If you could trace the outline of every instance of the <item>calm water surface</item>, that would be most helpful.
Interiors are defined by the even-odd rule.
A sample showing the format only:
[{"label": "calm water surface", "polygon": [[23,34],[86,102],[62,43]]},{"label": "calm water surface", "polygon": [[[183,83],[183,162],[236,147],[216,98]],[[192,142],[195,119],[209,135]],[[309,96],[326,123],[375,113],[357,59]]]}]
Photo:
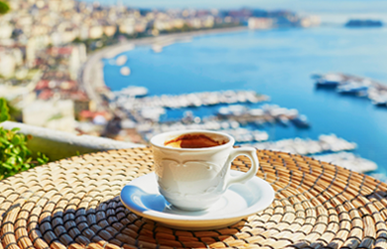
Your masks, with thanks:
[{"label": "calm water surface", "polygon": [[[375,161],[379,166],[377,173],[387,174],[387,109],[375,107],[366,99],[340,95],[331,91],[316,89],[310,76],[314,73],[341,72],[370,77],[387,83],[387,28],[361,29],[347,29],[340,26],[324,26],[311,29],[282,29],[263,31],[249,31],[237,33],[212,35],[194,38],[192,42],[175,44],[165,48],[160,54],[153,53],[149,47],[140,47],[125,53],[129,58],[127,64],[133,72],[129,77],[120,76],[118,67],[106,59],[104,70],[106,84],[114,90],[119,90],[129,85],[146,86],[150,95],[187,93],[201,91],[212,91],[234,89],[249,89],[271,96],[271,102],[287,108],[295,108],[307,116],[312,126],[309,130],[300,130],[293,127],[268,126],[264,128],[269,132],[270,140],[298,137],[316,139],[318,135],[334,133],[343,138],[358,143],[358,148],[355,152],[365,158]],[[210,114],[218,108],[200,108],[193,111],[197,115]],[[166,119],[182,116],[181,111],[168,112]]]}]

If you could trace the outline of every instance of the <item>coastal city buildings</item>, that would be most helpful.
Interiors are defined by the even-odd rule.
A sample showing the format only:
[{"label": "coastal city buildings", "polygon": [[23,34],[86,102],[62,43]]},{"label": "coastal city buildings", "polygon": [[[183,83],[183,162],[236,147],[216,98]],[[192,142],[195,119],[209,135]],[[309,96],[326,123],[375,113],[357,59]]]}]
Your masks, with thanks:
[{"label": "coastal city buildings", "polygon": [[[172,44],[189,40],[183,33],[200,34],[209,33],[222,28],[232,28],[222,30],[265,29],[301,27],[305,28],[317,26],[320,22],[319,18],[314,16],[301,16],[291,11],[270,11],[246,8],[235,10],[168,9],[164,10],[130,8],[121,4],[101,5],[97,2],[91,4],[72,0],[10,0],[11,11],[0,17],[0,96],[8,99],[11,105],[21,111],[14,119],[28,124],[79,134],[86,134],[145,144],[150,137],[156,133],[178,129],[200,129],[221,130],[234,136],[238,143],[258,143],[266,149],[273,149],[274,144],[261,142],[268,140],[270,135],[261,129],[263,124],[272,125],[293,126],[303,130],[310,125],[305,115],[300,114],[294,109],[288,109],[273,105],[263,105],[259,108],[248,108],[236,104],[251,104],[267,101],[269,97],[250,91],[228,91],[224,89],[214,92],[193,93],[174,96],[169,95],[146,97],[147,89],[133,87],[124,89],[119,92],[111,92],[103,83],[103,59],[111,61],[120,67],[120,73],[126,77],[131,77],[132,70],[126,65],[128,59],[125,55],[117,56],[124,51],[129,51],[139,44],[134,41],[142,40],[155,53],[163,52],[163,48]],[[315,148],[314,152],[336,151],[333,144],[340,144],[334,139],[328,149],[312,140],[279,141],[276,146],[286,143],[281,150],[304,154],[312,154],[308,149]],[[197,117],[184,109],[196,107],[223,105],[213,116]],[[178,120],[162,122],[161,118],[170,108],[184,112],[184,117]],[[354,146],[350,147],[344,146],[340,150],[353,150]],[[246,124],[255,127],[247,130]],[[107,51],[102,55],[97,54],[102,51]]]},{"label": "coastal city buildings", "polygon": [[[267,28],[286,26],[302,26],[302,18],[291,12],[254,10],[245,9],[237,10],[220,10],[214,9],[208,10],[180,9],[154,10],[129,8],[120,4],[103,6],[96,2],[91,4],[72,0],[13,0],[8,2],[12,11],[0,17],[0,95],[6,97],[12,105],[20,109],[22,113],[18,119],[25,123],[74,132],[90,133],[101,135],[102,127],[101,116],[106,122],[115,116],[114,110],[103,108],[103,114],[96,112],[101,110],[79,81],[83,66],[87,59],[87,55],[100,48],[134,38],[156,36],[168,33],[248,25],[252,28],[261,27],[259,22],[270,23]],[[162,48],[172,42],[166,40],[159,44],[155,44],[153,48],[155,52],[160,52]],[[97,129],[81,129],[87,119],[91,126],[97,123]],[[130,68],[122,68],[122,75],[130,75]],[[54,106],[55,111],[48,111]],[[96,117],[100,122],[94,122]],[[108,89],[104,88],[104,95]]]}]

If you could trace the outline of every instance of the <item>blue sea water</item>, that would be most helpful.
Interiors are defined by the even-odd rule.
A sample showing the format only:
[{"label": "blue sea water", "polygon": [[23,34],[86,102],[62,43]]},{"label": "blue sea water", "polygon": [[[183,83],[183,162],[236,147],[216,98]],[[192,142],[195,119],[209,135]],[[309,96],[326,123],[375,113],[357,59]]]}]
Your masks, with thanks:
[{"label": "blue sea water", "polygon": [[[295,108],[307,116],[311,124],[311,129],[301,130],[294,127],[266,126],[271,140],[298,137],[315,139],[321,134],[334,133],[340,137],[358,143],[358,149],[354,152],[377,163],[379,167],[377,173],[387,174],[387,109],[374,107],[367,99],[340,95],[333,91],[316,89],[313,81],[310,76],[314,73],[341,72],[374,78],[387,84],[387,28],[349,29],[337,25],[335,26],[323,26],[307,29],[280,29],[261,31],[251,31],[223,34],[216,34],[193,38],[191,43],[177,43],[167,47],[160,53],[155,53],[148,47],[140,47],[124,53],[128,56],[127,64],[132,72],[130,76],[121,76],[118,67],[106,59],[104,70],[106,84],[114,90],[119,90],[129,85],[144,86],[148,88],[150,95],[169,94],[236,89],[248,89],[271,96],[271,103],[290,108]],[[193,109],[195,115],[209,115],[218,108]],[[167,118],[175,118],[182,115],[182,111],[170,111]]]},{"label": "blue sea water", "polygon": [[83,0],[81,1],[92,3],[98,2],[103,5],[122,4],[130,7],[155,9],[156,8],[201,8],[205,9],[214,8],[223,9],[249,7],[252,8],[258,8],[271,10],[272,9],[288,9],[299,12],[301,11],[305,11],[309,13],[314,12],[323,12],[327,11],[331,13],[332,11],[341,12],[356,12],[358,13],[387,11],[387,2],[384,0],[326,0],[322,1],[300,0],[222,0],[172,0],[144,0],[140,1],[126,0]]}]

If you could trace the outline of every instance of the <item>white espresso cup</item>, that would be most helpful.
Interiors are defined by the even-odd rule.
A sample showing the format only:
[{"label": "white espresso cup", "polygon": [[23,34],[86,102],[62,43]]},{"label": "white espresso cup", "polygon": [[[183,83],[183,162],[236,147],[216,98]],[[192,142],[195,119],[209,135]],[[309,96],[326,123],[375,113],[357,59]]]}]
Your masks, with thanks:
[{"label": "white espresso cup", "polygon": [[[200,130],[187,130],[183,131],[179,131],[164,133],[152,137],[150,141],[152,146],[155,166],[156,177],[160,192],[170,204],[180,209],[192,211],[204,210],[208,208],[218,200],[231,184],[236,183],[243,183],[255,176],[258,170],[259,164],[255,149],[246,147],[242,148],[232,148],[235,142],[234,138],[227,134],[219,132]],[[251,169],[246,173],[237,177],[232,177],[230,174],[231,163],[238,155],[245,155],[251,159]]]}]

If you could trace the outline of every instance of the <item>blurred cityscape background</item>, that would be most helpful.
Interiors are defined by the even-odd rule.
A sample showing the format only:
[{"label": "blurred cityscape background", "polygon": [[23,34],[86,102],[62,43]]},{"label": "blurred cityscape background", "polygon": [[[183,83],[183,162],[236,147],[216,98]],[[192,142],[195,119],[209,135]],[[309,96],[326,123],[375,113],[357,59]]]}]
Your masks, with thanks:
[{"label": "blurred cityscape background", "polygon": [[158,0],[129,1],[21,0],[1,0],[0,5],[0,96],[6,98],[10,106],[11,118],[18,122],[79,135],[86,134],[137,143],[146,144],[154,134],[177,129],[200,129],[221,130],[235,136],[238,146],[251,145],[261,149],[279,150],[310,156],[377,177],[383,181],[387,179],[387,57],[387,2],[378,0],[330,0],[326,1],[288,0],[233,1],[229,0],[196,1]]}]

